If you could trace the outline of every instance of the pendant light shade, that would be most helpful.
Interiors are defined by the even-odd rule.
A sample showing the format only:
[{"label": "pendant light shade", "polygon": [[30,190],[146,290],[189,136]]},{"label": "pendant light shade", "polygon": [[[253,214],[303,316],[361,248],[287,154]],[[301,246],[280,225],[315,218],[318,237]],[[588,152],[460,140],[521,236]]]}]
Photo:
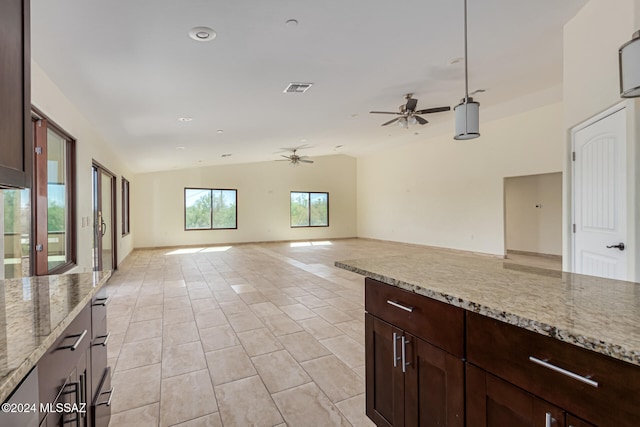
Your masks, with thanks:
[{"label": "pendant light shade", "polygon": [[464,46],[465,76],[465,95],[460,104],[454,108],[455,116],[455,132],[454,139],[459,140],[464,140],[477,138],[480,136],[479,129],[479,103],[474,101],[469,97],[468,82],[468,60],[467,37],[467,0],[464,0]]},{"label": "pendant light shade", "polygon": [[461,140],[473,139],[480,136],[479,129],[479,103],[473,101],[473,98],[465,98],[454,109],[456,126],[454,139]]},{"label": "pendant light shade", "polygon": [[640,97],[640,30],[633,34],[632,40],[620,47],[619,52],[620,87],[620,96],[624,98]]}]

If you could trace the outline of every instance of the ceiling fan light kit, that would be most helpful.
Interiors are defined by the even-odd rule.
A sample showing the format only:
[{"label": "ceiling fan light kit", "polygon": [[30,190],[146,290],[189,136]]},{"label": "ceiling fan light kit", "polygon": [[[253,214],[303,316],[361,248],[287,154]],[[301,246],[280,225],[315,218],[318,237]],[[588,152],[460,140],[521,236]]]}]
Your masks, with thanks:
[{"label": "ceiling fan light kit", "polygon": [[308,156],[299,156],[296,151],[302,148],[306,148],[306,146],[300,146],[293,148],[283,148],[283,150],[293,152],[289,155],[280,155],[285,159],[280,159],[275,161],[289,161],[289,165],[293,167],[297,167],[301,163],[306,163],[311,164],[315,162],[308,159]]},{"label": "ceiling fan light kit", "polygon": [[633,35],[631,40],[620,47],[619,52],[620,93],[621,98],[629,98],[640,97],[640,31],[636,31]]},{"label": "ceiling fan light kit", "polygon": [[469,97],[468,82],[468,70],[467,27],[467,0],[464,0],[464,42],[465,82],[465,96],[460,103],[454,108],[455,114],[455,134],[454,139],[459,140],[464,140],[477,138],[480,136],[479,129],[479,103],[474,101]]},{"label": "ceiling fan light kit", "polygon": [[377,111],[370,111],[371,114],[390,114],[399,116],[384,123],[380,126],[386,126],[392,123],[396,123],[401,127],[406,129],[411,125],[416,125],[418,124],[423,125],[428,123],[428,121],[419,115],[442,112],[452,110],[449,106],[431,108],[419,110],[416,110],[418,100],[414,98],[412,93],[405,94],[406,103],[399,106],[399,112]]}]

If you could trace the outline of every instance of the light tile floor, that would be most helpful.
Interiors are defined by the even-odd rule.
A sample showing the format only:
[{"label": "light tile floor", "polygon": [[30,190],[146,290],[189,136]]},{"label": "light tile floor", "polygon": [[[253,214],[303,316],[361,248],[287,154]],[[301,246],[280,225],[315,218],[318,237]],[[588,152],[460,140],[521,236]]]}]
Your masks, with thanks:
[{"label": "light tile floor", "polygon": [[333,267],[334,261],[374,256],[400,255],[416,249],[406,245],[356,239],[327,242],[299,243],[243,244],[225,248],[217,247],[135,250],[123,263],[106,286],[112,299],[108,307],[108,320],[111,337],[108,347],[109,363],[114,369],[112,383],[115,389],[110,426],[240,426],[373,426],[364,413],[364,277]]}]

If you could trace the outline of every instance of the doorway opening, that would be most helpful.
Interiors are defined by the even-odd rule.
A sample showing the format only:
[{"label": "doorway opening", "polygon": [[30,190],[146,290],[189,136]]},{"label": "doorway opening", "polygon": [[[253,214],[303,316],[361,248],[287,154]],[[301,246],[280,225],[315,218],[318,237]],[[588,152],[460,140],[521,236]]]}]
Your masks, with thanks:
[{"label": "doorway opening", "polygon": [[504,178],[505,239],[505,257],[509,262],[556,270],[562,270],[562,172]]}]

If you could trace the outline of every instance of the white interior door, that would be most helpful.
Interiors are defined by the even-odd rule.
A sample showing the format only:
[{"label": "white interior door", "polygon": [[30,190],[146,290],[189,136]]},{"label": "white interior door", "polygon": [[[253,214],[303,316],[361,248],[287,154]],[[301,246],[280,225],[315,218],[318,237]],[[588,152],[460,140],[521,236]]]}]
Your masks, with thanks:
[{"label": "white interior door", "polygon": [[584,274],[622,280],[627,280],[627,251],[622,248],[627,242],[627,227],[626,152],[627,142],[626,119],[626,108],[621,108],[584,126],[573,132],[573,150],[575,154],[573,165],[573,203],[574,239],[573,252],[574,272]]}]

